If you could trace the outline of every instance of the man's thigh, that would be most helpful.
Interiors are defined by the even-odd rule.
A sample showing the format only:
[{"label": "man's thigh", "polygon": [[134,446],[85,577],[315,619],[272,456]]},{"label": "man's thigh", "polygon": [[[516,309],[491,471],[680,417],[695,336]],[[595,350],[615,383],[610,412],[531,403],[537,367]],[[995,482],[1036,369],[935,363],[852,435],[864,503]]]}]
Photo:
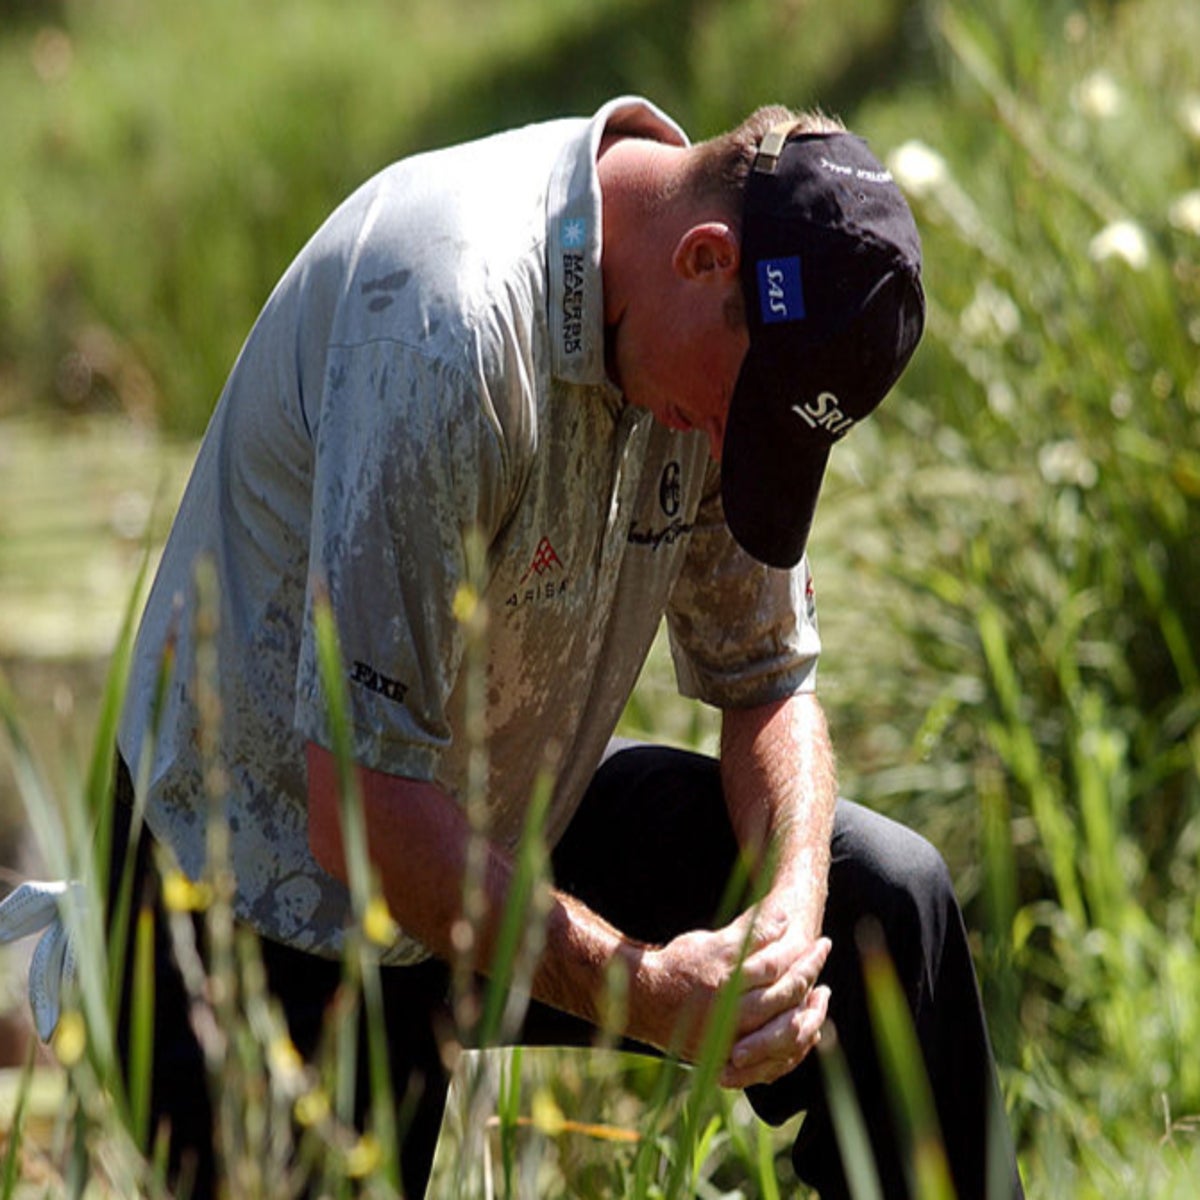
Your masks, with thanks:
[{"label": "man's thigh", "polygon": [[551,857],[556,885],[586,903],[625,933],[648,942],[663,943],[684,930],[711,927],[733,912],[720,913],[739,853],[723,799],[718,763],[706,756],[662,746],[635,745],[608,758],[597,771],[577,813]]}]

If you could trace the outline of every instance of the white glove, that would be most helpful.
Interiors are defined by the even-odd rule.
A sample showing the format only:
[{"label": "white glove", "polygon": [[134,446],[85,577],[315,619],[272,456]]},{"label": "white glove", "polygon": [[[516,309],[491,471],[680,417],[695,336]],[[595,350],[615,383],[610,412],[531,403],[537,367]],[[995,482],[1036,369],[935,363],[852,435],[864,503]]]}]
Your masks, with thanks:
[{"label": "white glove", "polygon": [[62,903],[68,896],[77,905],[83,905],[85,894],[83,885],[74,881],[27,881],[19,886],[0,903],[0,943],[10,943],[45,929],[30,962],[28,991],[37,1032],[42,1041],[49,1041],[58,1023],[62,990],[76,979],[76,959],[62,915]]}]

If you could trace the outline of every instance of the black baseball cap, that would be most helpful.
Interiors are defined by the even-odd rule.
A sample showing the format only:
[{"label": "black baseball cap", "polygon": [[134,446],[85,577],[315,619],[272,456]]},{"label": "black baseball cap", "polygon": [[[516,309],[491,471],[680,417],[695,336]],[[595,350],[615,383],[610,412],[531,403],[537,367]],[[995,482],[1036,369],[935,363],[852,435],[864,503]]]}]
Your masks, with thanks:
[{"label": "black baseball cap", "polygon": [[739,544],[758,561],[784,569],[797,564],[805,550],[827,461],[833,444],[877,407],[901,374],[922,335],[924,320],[920,241],[913,217],[901,192],[861,138],[847,133],[805,134],[788,121],[765,134],[746,183],[741,236],[741,274],[750,344],[731,399],[722,448],[722,497],[727,524]]}]

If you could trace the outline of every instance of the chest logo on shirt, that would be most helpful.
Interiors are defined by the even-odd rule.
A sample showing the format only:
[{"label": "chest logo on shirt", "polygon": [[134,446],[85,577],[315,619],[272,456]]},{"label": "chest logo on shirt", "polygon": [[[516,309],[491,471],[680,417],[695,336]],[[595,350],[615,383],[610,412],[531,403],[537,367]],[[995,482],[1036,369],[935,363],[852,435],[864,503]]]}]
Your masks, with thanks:
[{"label": "chest logo on shirt", "polygon": [[579,354],[582,350],[584,293],[584,254],[570,250],[564,250],[562,256],[563,293],[562,298],[562,323],[563,353],[567,355]]},{"label": "chest logo on shirt", "polygon": [[565,574],[565,568],[548,537],[543,536],[539,541],[531,560],[515,591],[505,600],[508,607],[521,607],[525,604],[556,599],[567,590],[569,579]]},{"label": "chest logo on shirt", "polygon": [[679,463],[671,460],[664,469],[660,480],[659,493],[660,506],[666,516],[673,517],[677,515],[680,507],[682,490],[680,480],[681,471]]},{"label": "chest logo on shirt", "polygon": [[588,221],[584,218],[571,218],[563,221],[560,232],[563,284],[562,317],[563,353],[567,355],[579,354],[582,350],[585,261],[583,251],[587,245],[588,235]]},{"label": "chest logo on shirt", "polygon": [[670,521],[662,528],[640,528],[636,519],[631,523],[628,535],[628,542],[637,545],[649,546],[653,551],[663,544],[670,545],[693,529],[693,525],[685,522],[678,516],[682,501],[681,468],[679,462],[674,460],[667,463],[660,478],[658,498],[661,510]]},{"label": "chest logo on shirt", "polygon": [[587,221],[582,218],[573,218],[564,221],[562,226],[561,237],[562,246],[566,249],[582,249],[587,243]]}]

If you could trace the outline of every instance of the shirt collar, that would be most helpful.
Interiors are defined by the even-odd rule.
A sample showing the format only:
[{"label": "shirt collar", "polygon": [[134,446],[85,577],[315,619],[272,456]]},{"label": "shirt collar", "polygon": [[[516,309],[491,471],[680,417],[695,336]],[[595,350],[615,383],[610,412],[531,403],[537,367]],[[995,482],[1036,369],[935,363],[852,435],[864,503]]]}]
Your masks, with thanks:
[{"label": "shirt collar", "polygon": [[583,385],[611,386],[605,372],[605,341],[601,263],[602,247],[602,205],[596,162],[601,139],[606,132],[653,139],[688,146],[687,134],[669,117],[647,100],[626,96],[607,102],[594,116],[577,127],[560,154],[553,171],[547,195],[547,233],[546,248],[549,283],[549,312],[554,376]]}]

